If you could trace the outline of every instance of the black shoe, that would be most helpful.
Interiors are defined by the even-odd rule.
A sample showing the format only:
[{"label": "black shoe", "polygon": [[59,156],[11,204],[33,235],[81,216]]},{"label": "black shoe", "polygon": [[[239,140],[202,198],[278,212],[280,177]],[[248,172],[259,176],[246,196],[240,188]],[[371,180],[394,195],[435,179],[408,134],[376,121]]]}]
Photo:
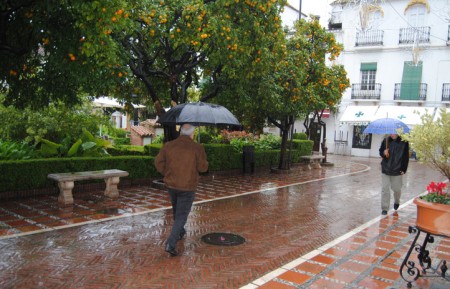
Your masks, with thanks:
[{"label": "black shoe", "polygon": [[381,212],[382,215],[387,215],[387,211],[386,210],[382,210],[382,214]]},{"label": "black shoe", "polygon": [[399,204],[394,203],[394,210],[397,210],[399,208]]},{"label": "black shoe", "polygon": [[169,245],[168,243],[165,248],[165,251],[169,253],[172,256],[177,256],[178,254],[177,250]]},{"label": "black shoe", "polygon": [[183,229],[183,230],[180,234],[178,238],[178,240],[179,240],[183,239],[186,234],[186,230]]}]

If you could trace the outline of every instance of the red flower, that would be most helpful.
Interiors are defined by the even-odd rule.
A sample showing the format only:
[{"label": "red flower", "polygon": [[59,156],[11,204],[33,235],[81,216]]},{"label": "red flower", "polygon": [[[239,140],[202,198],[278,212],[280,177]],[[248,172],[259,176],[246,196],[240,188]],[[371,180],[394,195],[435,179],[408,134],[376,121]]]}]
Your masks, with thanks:
[{"label": "red flower", "polygon": [[439,195],[443,195],[447,194],[442,190],[446,187],[446,183],[441,182],[439,183],[431,182],[427,187],[428,194],[429,193],[437,193]]}]

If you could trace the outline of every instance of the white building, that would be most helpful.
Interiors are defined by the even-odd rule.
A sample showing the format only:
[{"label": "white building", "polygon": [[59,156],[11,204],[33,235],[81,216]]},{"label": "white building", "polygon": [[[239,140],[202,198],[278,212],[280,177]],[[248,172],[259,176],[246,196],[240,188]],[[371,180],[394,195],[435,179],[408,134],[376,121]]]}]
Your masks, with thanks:
[{"label": "white building", "polygon": [[374,157],[378,156],[378,149],[382,140],[383,135],[366,135],[362,133],[367,124],[372,120],[384,117],[399,118],[411,128],[420,122],[420,117],[413,112],[434,114],[439,107],[450,107],[450,0],[406,0],[374,1],[366,0],[364,1],[336,1],[332,4],[332,12],[329,28],[335,35],[337,40],[344,45],[344,50],[337,61],[345,66],[351,85],[345,92],[337,113],[324,120],[327,126],[327,151],[332,153]]}]

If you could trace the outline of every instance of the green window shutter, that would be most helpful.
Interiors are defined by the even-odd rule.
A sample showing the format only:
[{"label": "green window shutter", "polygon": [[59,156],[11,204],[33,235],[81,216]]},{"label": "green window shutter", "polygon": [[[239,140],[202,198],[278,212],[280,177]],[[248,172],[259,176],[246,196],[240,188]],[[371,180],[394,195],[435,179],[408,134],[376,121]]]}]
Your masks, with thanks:
[{"label": "green window shutter", "polygon": [[373,63],[361,63],[361,65],[360,70],[363,71],[375,70],[376,72],[377,68],[377,63],[375,62]]},{"label": "green window shutter", "polygon": [[412,62],[405,62],[404,65],[403,74],[400,93],[400,100],[419,100],[420,88],[421,79],[422,75],[422,68],[423,66],[421,61],[417,66]]}]

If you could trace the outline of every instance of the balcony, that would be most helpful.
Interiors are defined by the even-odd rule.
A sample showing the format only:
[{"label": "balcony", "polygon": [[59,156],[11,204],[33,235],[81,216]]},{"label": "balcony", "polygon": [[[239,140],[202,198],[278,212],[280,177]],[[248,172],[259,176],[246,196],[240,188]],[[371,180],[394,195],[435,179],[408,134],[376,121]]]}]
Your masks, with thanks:
[{"label": "balcony", "polygon": [[450,83],[445,83],[443,84],[442,95],[442,101],[444,101],[449,102],[450,100]]},{"label": "balcony", "polygon": [[449,24],[448,31],[448,36],[447,41],[447,45],[450,45],[450,26]]},{"label": "balcony", "polygon": [[342,28],[341,12],[335,12],[337,13],[332,13],[331,17],[329,21],[328,28],[330,30],[341,30]]},{"label": "balcony", "polygon": [[357,84],[352,84],[351,97],[351,99],[365,99],[380,100],[381,93],[381,89],[382,85],[379,83],[370,84],[364,83],[355,83]]},{"label": "balcony", "polygon": [[395,85],[394,96],[394,100],[407,100],[424,101],[426,100],[427,90],[427,84],[423,83],[396,83]]},{"label": "balcony", "polygon": [[359,47],[364,46],[374,46],[383,45],[383,39],[384,31],[382,30],[370,30],[368,31],[362,32],[358,32],[356,36],[356,41],[355,46]]},{"label": "balcony", "polygon": [[430,41],[430,33],[431,27],[412,27],[410,28],[404,28],[400,29],[399,40],[399,44],[405,44],[424,43],[429,43]]}]

